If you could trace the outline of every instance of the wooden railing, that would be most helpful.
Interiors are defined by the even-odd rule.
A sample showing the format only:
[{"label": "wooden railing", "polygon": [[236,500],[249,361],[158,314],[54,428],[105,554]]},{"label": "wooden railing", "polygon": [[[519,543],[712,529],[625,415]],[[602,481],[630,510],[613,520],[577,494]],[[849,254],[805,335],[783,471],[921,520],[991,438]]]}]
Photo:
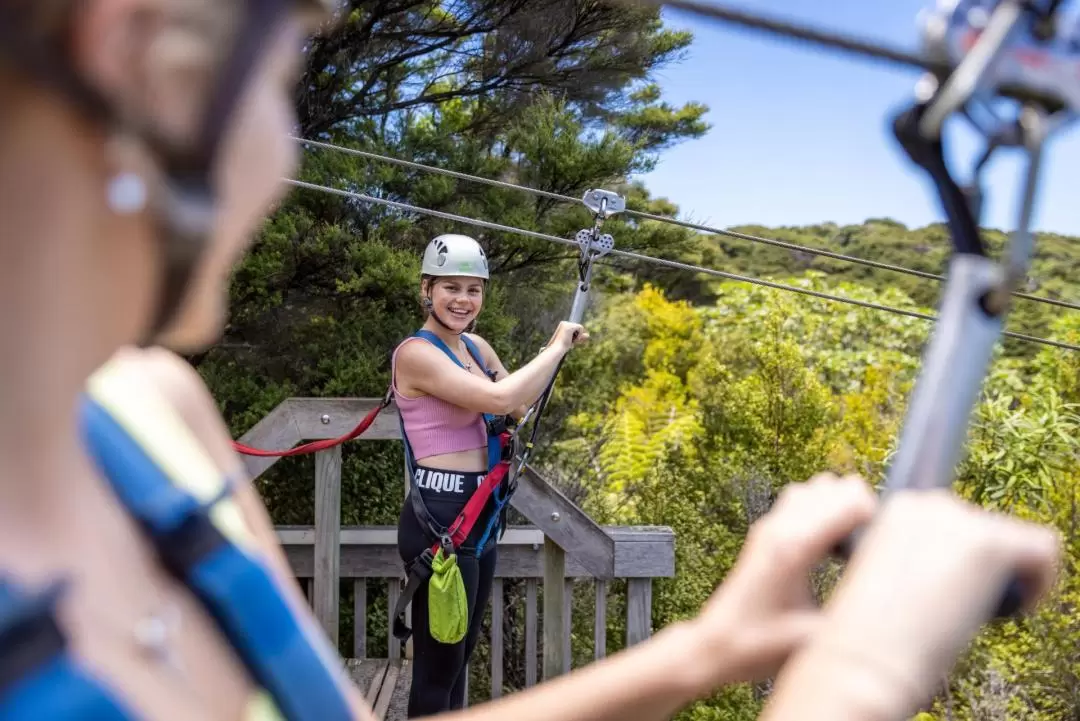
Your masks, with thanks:
[{"label": "wooden railing", "polygon": [[[591,584],[595,601],[592,623],[594,658],[604,657],[607,649],[607,612],[610,581],[596,578],[571,556],[566,559],[563,578],[549,599],[545,574],[549,572],[543,533],[534,527],[511,527],[500,542],[490,612],[490,653],[492,696],[497,698],[503,688],[504,650],[504,582],[523,579],[525,588],[524,632],[525,642],[525,686],[530,686],[538,680],[538,640],[543,639],[543,678],[548,678],[571,669],[570,644],[572,590]],[[353,587],[353,636],[351,645],[353,658],[368,658],[370,645],[367,636],[369,595],[385,597],[386,646],[390,660],[404,656],[404,650],[390,632],[389,614],[401,590],[403,575],[396,545],[395,527],[346,527],[341,529],[340,577]],[[636,643],[650,636],[652,579],[641,559],[648,559],[654,569],[661,565],[673,566],[673,535],[668,529],[609,527],[604,529],[614,537],[619,556],[614,578],[626,579],[625,607],[626,646]],[[315,528],[279,526],[278,534],[295,574],[309,592],[313,589]],[[341,623],[326,629],[336,642]],[[382,585],[385,589],[370,589],[373,584]],[[543,609],[537,603],[543,598]]]},{"label": "wooden railing", "polygon": [[[491,604],[490,640],[491,692],[494,698],[504,691],[504,584],[520,578],[524,584],[525,685],[551,678],[571,669],[571,600],[574,590],[590,582],[593,587],[593,656],[600,659],[607,651],[608,606],[613,582],[625,578],[625,645],[635,644],[651,635],[652,578],[674,576],[674,534],[668,527],[601,527],[531,468],[524,469],[511,504],[533,525],[509,528],[501,540]],[[315,522],[313,526],[278,526],[277,533],[295,574],[306,589],[317,619],[336,645],[341,635],[342,579],[351,583],[353,603],[352,653],[358,660],[369,657],[368,620],[369,583],[386,585],[387,612],[392,609],[405,579],[393,527],[341,527],[341,445],[315,454]],[[304,441],[338,437],[350,431],[379,401],[375,399],[318,399],[296,398],[283,402],[241,438],[241,442],[253,447],[285,449]],[[401,440],[396,409],[393,405],[383,411],[361,440]],[[277,458],[247,456],[243,457],[253,479],[271,467]],[[387,617],[387,651],[390,660],[409,655],[390,635]],[[537,667],[538,650],[542,650],[542,665]]]}]

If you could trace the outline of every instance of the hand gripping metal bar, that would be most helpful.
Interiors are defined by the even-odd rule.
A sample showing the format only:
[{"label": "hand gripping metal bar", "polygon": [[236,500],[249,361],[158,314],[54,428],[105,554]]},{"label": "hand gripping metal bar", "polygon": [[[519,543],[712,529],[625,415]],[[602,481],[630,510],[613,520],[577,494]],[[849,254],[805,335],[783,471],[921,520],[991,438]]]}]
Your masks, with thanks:
[{"label": "hand gripping metal bar", "polygon": [[[578,265],[579,276],[568,321],[581,324],[587,304],[592,275],[593,261],[614,249],[614,238],[609,234],[601,234],[600,229],[605,219],[625,210],[625,198],[611,191],[591,189],[584,194],[582,202],[594,215],[594,227],[580,230],[575,238],[582,254]],[[517,442],[517,433],[532,419],[533,425],[529,440],[525,443],[512,476],[512,484],[525,466],[538,434],[540,418],[549,400],[563,360],[561,358],[547,386],[535,403],[531,406],[518,424],[513,438]]]},{"label": "hand gripping metal bar", "polygon": [[[1044,143],[1054,125],[1048,122],[1048,115],[1073,112],[1067,105],[1025,103],[1019,112],[1015,137],[1028,153],[1020,215],[1003,263],[989,258],[979,236],[978,202],[970,202],[972,193],[963,193],[946,168],[941,137],[943,120],[966,107],[977,93],[995,92],[1001,77],[995,75],[995,59],[1004,56],[1008,42],[1031,16],[1031,9],[1011,0],[998,1],[985,24],[986,29],[971,46],[971,52],[928,97],[897,117],[892,128],[908,156],[932,177],[949,222],[953,250],[939,319],[926,352],[901,434],[899,448],[889,468],[883,496],[902,490],[951,487],[974,409],[996,344],[1001,336],[1012,290],[1026,278],[1033,250],[1030,228]],[[1011,616],[1019,610],[1026,596],[1023,580],[1015,578],[1004,592],[995,616]],[[851,541],[841,551],[844,556],[851,551]]]}]

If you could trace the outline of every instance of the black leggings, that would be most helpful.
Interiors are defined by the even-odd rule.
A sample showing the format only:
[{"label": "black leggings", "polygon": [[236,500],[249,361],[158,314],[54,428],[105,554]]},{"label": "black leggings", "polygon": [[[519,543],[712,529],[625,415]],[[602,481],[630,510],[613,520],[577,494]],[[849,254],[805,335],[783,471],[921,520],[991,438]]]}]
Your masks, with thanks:
[{"label": "black leggings", "polygon": [[[466,677],[465,668],[477,642],[485,610],[490,598],[497,556],[495,539],[490,539],[479,560],[472,549],[483,533],[493,507],[490,500],[456,557],[468,599],[469,622],[465,637],[456,644],[441,643],[430,636],[428,618],[428,585],[419,586],[411,602],[411,621],[413,648],[412,679],[407,716],[411,719],[463,708]],[[449,526],[483,478],[483,474],[465,474],[419,466],[409,493],[419,493],[429,512],[441,527]],[[406,500],[399,518],[398,531],[398,547],[401,558],[407,565],[436,540],[414,514],[411,500]]]}]

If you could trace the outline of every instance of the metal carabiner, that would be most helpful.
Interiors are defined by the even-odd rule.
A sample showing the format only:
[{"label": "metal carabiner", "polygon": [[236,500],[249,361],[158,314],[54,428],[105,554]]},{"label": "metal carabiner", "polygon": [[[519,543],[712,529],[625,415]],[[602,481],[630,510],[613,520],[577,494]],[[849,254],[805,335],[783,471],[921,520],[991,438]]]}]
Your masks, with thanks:
[{"label": "metal carabiner", "polygon": [[580,249],[579,277],[569,317],[569,322],[580,323],[583,318],[591,282],[593,264],[595,260],[611,251],[614,247],[614,238],[609,234],[601,234],[600,230],[604,220],[625,210],[625,198],[611,191],[594,189],[590,189],[583,195],[582,202],[594,215],[593,227],[580,230],[576,235],[575,239]]}]

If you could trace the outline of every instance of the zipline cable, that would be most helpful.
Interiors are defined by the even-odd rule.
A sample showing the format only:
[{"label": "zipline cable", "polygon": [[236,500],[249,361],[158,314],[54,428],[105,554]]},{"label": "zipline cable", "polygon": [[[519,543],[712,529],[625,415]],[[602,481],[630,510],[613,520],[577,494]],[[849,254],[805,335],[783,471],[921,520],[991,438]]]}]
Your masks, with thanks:
[{"label": "zipline cable", "polygon": [[[714,269],[612,248],[607,255],[618,256],[642,262],[749,283],[784,291],[797,293],[835,302],[844,303],[879,311],[912,317],[933,322],[939,319],[934,315],[826,293]],[[540,239],[578,248],[576,241],[548,234],[426,208],[346,190],[329,187],[293,179],[283,179],[286,183],[300,188],[337,195],[368,203],[376,204],[473,226]],[[1080,346],[1016,332],[1005,331],[1004,336],[1073,351],[1080,351]]]},{"label": "zipline cable", "polygon": [[[642,211],[627,209],[621,213],[630,217],[670,224],[684,228],[781,248],[792,251],[805,253],[840,261],[944,283],[947,279],[942,275],[898,265],[886,263],[775,239],[718,228]],[[507,189],[515,190],[558,201],[579,204],[581,199],[553,192],[415,162],[394,157],[319,141],[290,136],[295,141],[301,144],[351,155],[375,161],[379,161],[466,181]],[[1027,300],[1080,311],[1080,304],[1014,290],[1012,296]]]}]

